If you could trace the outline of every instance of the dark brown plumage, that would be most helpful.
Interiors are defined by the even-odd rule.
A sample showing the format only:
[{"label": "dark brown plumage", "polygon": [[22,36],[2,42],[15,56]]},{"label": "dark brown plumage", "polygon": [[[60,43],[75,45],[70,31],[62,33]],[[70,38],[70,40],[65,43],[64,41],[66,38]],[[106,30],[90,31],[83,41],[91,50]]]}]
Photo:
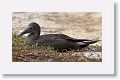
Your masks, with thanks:
[{"label": "dark brown plumage", "polygon": [[33,22],[31,23],[30,23],[26,29],[20,34],[18,35],[21,36],[28,33],[30,34],[28,35],[26,40],[25,43],[29,45],[36,44],[36,43],[41,46],[48,46],[52,47],[56,50],[61,51],[65,49],[67,50],[71,50],[72,49],[77,50],[83,48],[87,46],[89,46],[89,44],[92,44],[97,42],[100,40],[97,40],[93,41],[95,40],[80,39],[75,39],[63,34],[54,34],[40,35],[41,30],[39,25],[37,23]]}]

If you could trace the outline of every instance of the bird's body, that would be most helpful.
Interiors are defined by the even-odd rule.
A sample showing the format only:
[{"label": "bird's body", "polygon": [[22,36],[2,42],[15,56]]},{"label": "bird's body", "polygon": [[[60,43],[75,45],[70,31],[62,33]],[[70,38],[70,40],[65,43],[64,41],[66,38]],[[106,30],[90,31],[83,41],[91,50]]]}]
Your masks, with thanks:
[{"label": "bird's body", "polygon": [[26,29],[20,34],[20,36],[24,34],[29,33],[25,42],[27,42],[25,43],[29,45],[36,44],[37,44],[41,46],[48,46],[52,47],[56,50],[60,51],[65,50],[74,50],[72,49],[77,50],[83,48],[87,46],[89,46],[89,44],[95,43],[99,41],[100,40],[94,40],[96,41],[84,39],[75,39],[63,34],[52,34],[40,35],[40,27],[37,23],[33,22],[34,23],[30,23]]}]

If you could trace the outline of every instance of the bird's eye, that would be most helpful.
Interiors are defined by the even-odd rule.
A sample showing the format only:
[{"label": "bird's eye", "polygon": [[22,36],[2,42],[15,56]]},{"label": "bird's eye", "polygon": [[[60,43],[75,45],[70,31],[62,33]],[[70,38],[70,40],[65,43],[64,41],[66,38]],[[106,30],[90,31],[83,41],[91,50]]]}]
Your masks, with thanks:
[{"label": "bird's eye", "polygon": [[32,28],[30,28],[26,31],[31,32],[32,30]]}]

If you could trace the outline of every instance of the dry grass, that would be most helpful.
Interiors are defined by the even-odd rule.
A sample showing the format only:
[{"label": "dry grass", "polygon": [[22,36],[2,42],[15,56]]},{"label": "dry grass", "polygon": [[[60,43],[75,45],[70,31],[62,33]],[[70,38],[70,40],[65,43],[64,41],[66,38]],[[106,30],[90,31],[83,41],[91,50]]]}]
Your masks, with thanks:
[{"label": "dry grass", "polygon": [[[12,49],[12,61],[15,62],[101,62],[102,60],[100,56],[99,57],[99,54],[97,58],[92,58],[90,57],[94,54],[92,53],[98,52],[102,50],[101,46],[95,45],[97,46],[91,46],[87,47],[84,49],[83,49],[79,52],[72,51],[68,51],[63,53],[56,51],[52,48],[50,47],[37,46],[35,45],[29,46],[24,44],[24,38],[22,37],[18,37],[17,35],[13,35],[13,37],[12,42],[13,40]],[[91,55],[87,56],[85,55],[85,51],[89,51],[87,50],[91,51],[90,50],[93,52],[89,54]]]}]

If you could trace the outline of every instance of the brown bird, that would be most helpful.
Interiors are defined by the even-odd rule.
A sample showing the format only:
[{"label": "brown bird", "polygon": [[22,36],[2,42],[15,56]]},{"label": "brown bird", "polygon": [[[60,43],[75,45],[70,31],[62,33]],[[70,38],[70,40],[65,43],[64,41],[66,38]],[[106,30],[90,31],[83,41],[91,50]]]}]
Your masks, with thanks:
[{"label": "brown bird", "polygon": [[48,46],[52,47],[56,50],[60,51],[65,50],[69,51],[70,50],[79,50],[85,47],[89,46],[89,45],[97,42],[101,40],[94,40],[82,39],[78,39],[72,38],[66,35],[62,34],[54,34],[40,35],[41,30],[39,25],[37,23],[33,22],[31,23],[30,23],[26,29],[21,33],[18,35],[21,36],[28,33],[30,34],[28,35],[26,40],[25,43],[29,45],[36,44],[38,44],[40,46]]}]

